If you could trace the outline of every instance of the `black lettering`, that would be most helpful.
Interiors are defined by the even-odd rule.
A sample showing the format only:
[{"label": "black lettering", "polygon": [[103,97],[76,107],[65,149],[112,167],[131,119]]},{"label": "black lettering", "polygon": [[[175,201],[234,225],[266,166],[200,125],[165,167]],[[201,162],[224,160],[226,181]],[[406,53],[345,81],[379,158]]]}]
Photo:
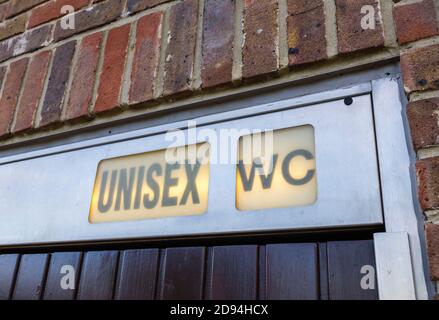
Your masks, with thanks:
[{"label": "black lettering", "polygon": [[186,162],[185,167],[185,169],[187,177],[187,183],[180,205],[185,205],[188,201],[190,195],[192,195],[193,203],[195,204],[199,204],[200,202],[199,196],[196,184],[196,179],[199,173],[201,166],[201,164],[197,161],[196,165],[193,166],[188,163],[190,162]]},{"label": "black lettering", "polygon": [[144,166],[140,166],[138,171],[137,182],[136,192],[134,205],[134,209],[139,209],[140,207],[141,198],[142,188],[144,180],[145,172],[145,168]]},{"label": "black lettering", "polygon": [[[259,163],[253,162],[250,172],[250,176],[248,178],[247,176],[244,164],[242,160],[240,160],[238,166],[239,173],[240,175],[244,190],[246,192],[252,191],[254,184],[255,175],[256,169],[260,169],[263,168],[263,164],[259,161]],[[272,169],[269,175],[261,174],[260,175],[261,182],[264,189],[268,189],[271,188],[272,183],[277,162],[278,158],[278,154],[273,155],[272,162]]]},{"label": "black lettering", "polygon": [[256,171],[257,164],[253,163],[253,164],[250,171],[250,175],[248,178],[246,173],[245,166],[242,160],[240,160],[238,164],[238,169],[241,179],[242,184],[245,192],[249,192],[253,189],[255,174],[255,169]]},{"label": "black lettering", "polygon": [[143,198],[144,207],[147,209],[151,209],[156,207],[158,203],[160,196],[160,189],[159,185],[153,176],[154,172],[157,176],[162,176],[162,170],[161,166],[157,163],[155,163],[148,169],[147,176],[147,182],[148,186],[152,189],[153,194],[153,198],[151,199],[150,200],[150,195],[146,194]]},{"label": "black lettering", "polygon": [[101,213],[105,213],[109,211],[112,206],[113,202],[113,198],[114,192],[117,176],[117,170],[113,170],[112,173],[109,192],[108,195],[107,203],[104,203],[105,189],[106,191],[107,185],[108,176],[109,172],[108,171],[104,171],[102,177],[99,196],[98,205],[98,209]]},{"label": "black lettering", "polygon": [[272,169],[269,175],[265,175],[261,174],[260,177],[263,188],[264,189],[270,189],[272,185],[274,174],[278,159],[279,156],[276,154],[277,155],[273,155],[271,167]]},{"label": "black lettering", "polygon": [[289,168],[290,166],[291,161],[296,157],[301,156],[308,160],[310,160],[314,159],[314,157],[311,152],[310,152],[306,150],[297,150],[288,154],[285,158],[283,162],[282,168],[282,172],[285,180],[290,184],[294,186],[298,186],[303,185],[309,182],[314,177],[315,171],[316,170],[309,170],[304,178],[300,179],[296,179],[291,176]]},{"label": "black lettering", "polygon": [[124,210],[130,210],[131,206],[132,194],[135,178],[136,168],[130,168],[129,181],[127,175],[127,169],[121,169],[119,175],[119,179],[115,209],[116,211],[120,211],[121,203],[122,196],[124,201]]},{"label": "black lettering", "polygon": [[169,196],[170,188],[176,186],[178,183],[178,178],[172,178],[172,172],[179,169],[180,168],[180,164],[174,163],[176,164],[167,164],[166,167],[164,182],[164,188],[163,193],[162,206],[165,207],[176,206],[177,204],[178,198],[176,197],[171,197]]}]

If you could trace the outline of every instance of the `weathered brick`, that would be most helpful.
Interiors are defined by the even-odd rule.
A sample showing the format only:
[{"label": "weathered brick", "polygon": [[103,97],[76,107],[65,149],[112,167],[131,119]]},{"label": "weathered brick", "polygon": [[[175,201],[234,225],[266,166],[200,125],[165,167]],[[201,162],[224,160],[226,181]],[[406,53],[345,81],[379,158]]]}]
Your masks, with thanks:
[{"label": "weathered brick", "polygon": [[32,128],[36,112],[43,93],[44,83],[48,72],[48,68],[51,56],[51,51],[45,51],[36,55],[29,64],[27,76],[24,85],[21,99],[17,108],[15,123],[11,131],[14,133],[28,130]]},{"label": "weathered brick", "polygon": [[143,17],[138,21],[137,25],[136,42],[131,77],[131,85],[129,95],[129,103],[135,103],[144,102],[152,99],[154,87],[153,85],[158,66],[160,51],[161,30],[163,15],[159,12]]},{"label": "weathered brick", "polygon": [[9,3],[7,14],[6,12],[6,17],[9,18],[13,16],[17,15],[34,7],[44,2],[48,1],[49,0],[10,0],[10,5]]},{"label": "weathered brick", "polygon": [[5,78],[6,73],[7,69],[7,67],[5,66],[1,66],[0,69],[0,93],[2,88],[4,78]]},{"label": "weathered brick", "polygon": [[[384,46],[384,38],[379,1],[377,0],[336,0],[336,15],[337,23],[338,45],[338,49],[340,53],[347,53],[354,52],[366,49],[375,48]],[[363,29],[361,22],[365,15],[362,11],[362,8],[367,5],[370,5],[374,7],[375,24],[375,29]]]},{"label": "weathered brick", "polygon": [[0,22],[2,22],[6,17],[8,10],[9,12],[9,7],[10,3],[8,2],[4,2],[6,3],[0,3]]},{"label": "weathered brick", "polygon": [[428,99],[410,103],[407,110],[408,118],[411,130],[411,133],[415,149],[417,150],[421,148],[434,145],[439,144],[439,97],[434,99]]},{"label": "weathered brick", "polygon": [[190,91],[193,78],[193,69],[195,53],[196,36],[198,9],[198,1],[194,0],[186,0],[173,6],[170,13],[169,24],[169,43],[166,52],[165,74],[164,85],[164,95],[171,95]]},{"label": "weathered brick", "polygon": [[201,74],[203,87],[212,87],[232,82],[233,54],[233,50],[235,19],[234,20],[235,8],[235,0],[226,1],[206,0],[204,10],[203,31],[202,58],[202,67]]},{"label": "weathered brick", "polygon": [[76,41],[71,41],[65,44],[64,44],[56,49],[54,54],[52,66],[44,102],[42,106],[40,123],[38,125],[41,127],[55,123],[59,121],[61,117],[63,104],[65,99],[66,89],[69,79],[71,67],[76,45]]},{"label": "weathered brick", "polygon": [[426,227],[426,234],[429,260],[430,274],[432,281],[439,281],[439,225],[427,224]]},{"label": "weathered brick", "polygon": [[103,34],[100,32],[88,36],[83,39],[79,49],[77,62],[73,74],[72,86],[70,90],[70,97],[66,109],[65,116],[66,120],[71,120],[77,118],[89,116],[89,109],[92,103],[93,93],[95,85],[99,56],[103,38]]},{"label": "weathered brick", "polygon": [[104,54],[104,60],[102,72],[100,76],[100,81],[96,103],[94,107],[94,112],[98,113],[110,110],[120,106],[120,100],[121,90],[128,48],[131,26],[129,23],[124,25],[110,30],[108,36]]},{"label": "weathered brick", "polygon": [[26,27],[27,17],[26,15],[21,15],[6,21],[2,24],[0,26],[0,40],[3,40],[11,37],[20,33],[24,32]]},{"label": "weathered brick", "polygon": [[439,156],[434,158],[430,158],[418,161],[416,165],[418,178],[419,188],[419,195],[421,206],[424,210],[439,209]]},{"label": "weathered brick", "polygon": [[61,11],[62,8],[67,5],[72,6],[76,11],[88,5],[90,1],[88,0],[74,0],[76,1],[68,0],[53,0],[47,2],[42,5],[37,7],[32,10],[30,15],[28,29],[56,19],[62,16]]},{"label": "weathered brick", "polygon": [[54,36],[55,42],[66,38],[78,33],[107,24],[117,19],[123,14],[125,0],[108,0],[94,5],[86,10],[79,11],[75,13],[75,29],[63,29],[61,26],[61,21],[58,21],[55,28]]},{"label": "weathered brick", "polygon": [[248,78],[270,74],[277,71],[279,64],[277,42],[278,44],[278,4],[276,0],[244,0],[244,29],[243,62],[243,66],[242,70],[244,78]]},{"label": "weathered brick", "polygon": [[305,1],[295,0],[287,0],[288,9],[288,13],[291,14],[298,14],[313,10],[321,5],[322,5],[322,0],[309,0]]},{"label": "weathered brick", "polygon": [[406,92],[421,91],[431,89],[439,89],[439,45],[433,45],[428,47],[413,49],[409,50],[401,55],[401,66]]},{"label": "weathered brick", "polygon": [[433,0],[424,0],[424,1],[408,4],[396,5],[394,8],[394,20],[398,42],[402,44],[428,37],[438,34],[438,29],[437,25],[435,7]]},{"label": "weathered brick", "polygon": [[327,58],[326,43],[326,33],[324,7],[322,0],[305,1],[301,0],[288,0],[288,11],[289,15],[287,20],[288,30],[289,61],[290,65],[298,65],[322,60]]},{"label": "weathered brick", "polygon": [[0,42],[0,62],[1,62],[16,56],[33,51],[47,45],[50,38],[51,32],[51,25],[46,25],[39,28],[33,29],[22,34],[16,36],[12,38]]},{"label": "weathered brick", "polygon": [[137,13],[137,12],[145,10],[166,2],[173,1],[171,0],[128,0],[127,6],[127,10],[129,14]]},{"label": "weathered brick", "polygon": [[2,93],[0,99],[0,136],[4,136],[10,132],[10,127],[16,108],[18,102],[21,89],[23,81],[26,71],[29,59],[25,58],[14,62],[10,64],[9,70],[6,76],[5,82]]}]

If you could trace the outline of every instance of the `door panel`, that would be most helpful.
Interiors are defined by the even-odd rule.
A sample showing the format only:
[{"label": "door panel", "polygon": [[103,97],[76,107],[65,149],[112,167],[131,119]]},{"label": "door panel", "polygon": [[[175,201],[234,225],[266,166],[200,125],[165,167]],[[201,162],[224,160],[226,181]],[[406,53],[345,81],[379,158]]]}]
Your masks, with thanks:
[{"label": "door panel", "polygon": [[[71,300],[75,299],[80,269],[82,257],[82,253],[76,253],[56,253],[51,255],[51,259],[49,267],[47,279],[44,292],[44,300]],[[70,283],[71,280],[74,283]]]},{"label": "door panel", "polygon": [[[373,241],[359,241],[355,242],[330,242],[327,246],[328,262],[329,284],[329,298],[332,300],[342,300],[346,299],[355,300],[374,300],[378,298],[377,286],[375,282],[371,284],[366,281],[370,275],[375,280],[375,262]],[[362,283],[367,286],[362,288]],[[375,289],[367,289],[367,287]]]},{"label": "door panel", "polygon": [[118,251],[106,251],[104,252],[88,252],[85,256],[82,270],[78,295],[78,300],[111,300],[113,297],[113,291],[116,278],[116,272],[118,256]]},{"label": "door panel", "polygon": [[13,300],[40,300],[44,289],[45,280],[47,275],[47,270],[50,255],[46,254],[36,254],[34,255],[23,255],[21,259],[16,281],[15,288],[13,295]]},{"label": "door panel", "polygon": [[168,300],[197,300],[202,299],[203,295],[204,270],[205,264],[205,248],[170,248],[163,251],[163,260],[161,274],[161,279],[159,291],[159,299]]},{"label": "door panel", "polygon": [[14,283],[16,275],[18,269],[20,256],[15,254],[10,255],[0,255],[0,300],[8,300],[11,296]]},{"label": "door panel", "polygon": [[267,275],[266,279],[267,285],[267,298],[270,300],[319,300],[319,282],[318,249],[316,244],[281,244],[279,245],[268,245],[266,248],[266,261]]},{"label": "door panel", "polygon": [[257,298],[257,292],[258,288],[257,281],[258,251],[258,246],[241,246],[215,247],[211,249],[212,251],[209,266],[210,270],[207,291],[207,298],[215,300],[252,300]]},{"label": "door panel", "polygon": [[157,279],[157,274],[159,263],[159,249],[148,249],[146,250],[132,250],[124,251],[121,255],[120,268],[115,297],[118,300],[150,300],[154,299]]},{"label": "door panel", "polygon": [[[181,299],[188,300],[211,299],[231,300],[254,299],[304,299],[308,300],[371,299],[378,299],[375,278],[375,265],[373,241],[347,241],[343,242],[315,243],[298,244],[294,243],[181,248],[152,249],[77,253],[61,253],[29,255],[0,255],[0,299],[71,299],[88,300],[163,299],[168,300]],[[61,287],[62,269],[66,264],[74,267],[76,287],[72,290],[65,290]]]},{"label": "door panel", "polygon": [[320,299],[323,300],[329,300],[329,287],[328,270],[327,249],[327,244],[325,243],[319,243],[319,274],[320,280],[319,278],[320,290]]}]

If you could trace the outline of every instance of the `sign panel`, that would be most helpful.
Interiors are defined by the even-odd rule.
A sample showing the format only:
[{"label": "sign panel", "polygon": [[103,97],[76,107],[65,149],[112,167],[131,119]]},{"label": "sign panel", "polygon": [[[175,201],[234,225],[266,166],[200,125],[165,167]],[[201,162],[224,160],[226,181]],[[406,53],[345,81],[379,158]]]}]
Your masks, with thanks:
[{"label": "sign panel", "polygon": [[[209,175],[209,144],[205,144],[176,148],[105,160],[101,161],[98,167],[92,200],[89,219],[91,223],[122,221],[178,216],[201,215],[207,211],[208,203]],[[190,157],[191,151],[196,157]]]},{"label": "sign panel", "polygon": [[[271,135],[267,133],[260,133],[243,137],[239,140],[239,159],[237,171],[237,184],[236,205],[238,209],[243,211],[311,205],[317,201],[317,183],[314,134],[314,128],[310,125],[273,131]],[[259,146],[267,148],[262,153],[255,149]]]},{"label": "sign panel", "polygon": [[[28,244],[107,241],[234,234],[363,227],[383,224],[383,218],[372,100],[367,88],[342,90],[343,96],[353,96],[353,103],[347,106],[342,98],[321,102],[306,97],[196,118],[196,130],[186,120],[94,139],[86,140],[0,159],[0,196],[0,246]],[[261,132],[272,132],[273,143],[271,153],[263,150],[267,160],[261,162],[252,150],[246,151],[245,140],[257,141]],[[166,152],[173,149],[185,154],[176,165],[168,161]],[[199,165],[186,151],[194,147],[209,152],[196,152]],[[169,132],[186,139],[171,142],[166,138]]]}]

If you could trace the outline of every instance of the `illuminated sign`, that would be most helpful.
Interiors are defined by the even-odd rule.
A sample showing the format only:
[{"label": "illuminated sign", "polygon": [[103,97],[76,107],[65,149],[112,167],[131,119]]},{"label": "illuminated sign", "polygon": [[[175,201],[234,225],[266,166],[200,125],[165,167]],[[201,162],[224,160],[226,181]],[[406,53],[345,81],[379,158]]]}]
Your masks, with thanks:
[{"label": "illuminated sign", "polygon": [[[237,168],[237,183],[236,204],[237,210],[246,211],[262,209],[302,206],[314,204],[317,200],[317,188],[314,129],[311,125],[273,131],[272,138],[262,137],[263,133],[242,137],[239,142],[239,160]],[[258,145],[265,140],[271,140],[270,151],[263,152],[264,157],[259,157],[257,152],[251,148]]]},{"label": "illuminated sign", "polygon": [[[209,170],[210,144],[194,145],[105,160],[99,164],[96,178],[89,219],[91,223],[136,220],[154,218],[200,215],[208,211]],[[310,205],[317,201],[317,185],[314,136],[314,127],[307,125],[298,127],[260,133],[244,136],[239,139],[239,146],[237,164],[236,195],[236,206],[238,210],[245,211]]]},{"label": "illuminated sign", "polygon": [[[209,173],[209,144],[177,148],[172,150],[163,150],[101,161],[98,167],[89,218],[91,223],[135,220],[179,216],[200,215],[206,212],[208,205]],[[174,154],[187,154],[194,149],[198,158],[190,162],[188,157],[176,157],[176,161],[169,161],[168,156]]]},{"label": "illuminated sign", "polygon": [[[353,93],[351,88],[337,92],[333,100],[330,93],[322,93],[325,101],[320,101],[321,95],[283,100],[262,105],[253,105],[253,98],[248,102],[251,107],[206,115],[198,118],[154,125],[154,121],[143,127],[118,133],[55,146],[16,154],[0,159],[1,194],[0,209],[7,223],[0,224],[0,245],[17,245],[150,239],[227,236],[237,234],[258,234],[312,230],[383,226],[383,204],[379,165],[382,161],[377,154],[377,138],[370,87],[361,85]],[[353,104],[345,105],[344,96],[352,96]],[[377,125],[387,121],[384,107],[383,117]],[[175,160],[168,154],[180,154]],[[385,92],[388,87],[383,87],[377,94]],[[197,149],[195,156],[190,150]],[[390,162],[385,169],[392,167]]]}]

